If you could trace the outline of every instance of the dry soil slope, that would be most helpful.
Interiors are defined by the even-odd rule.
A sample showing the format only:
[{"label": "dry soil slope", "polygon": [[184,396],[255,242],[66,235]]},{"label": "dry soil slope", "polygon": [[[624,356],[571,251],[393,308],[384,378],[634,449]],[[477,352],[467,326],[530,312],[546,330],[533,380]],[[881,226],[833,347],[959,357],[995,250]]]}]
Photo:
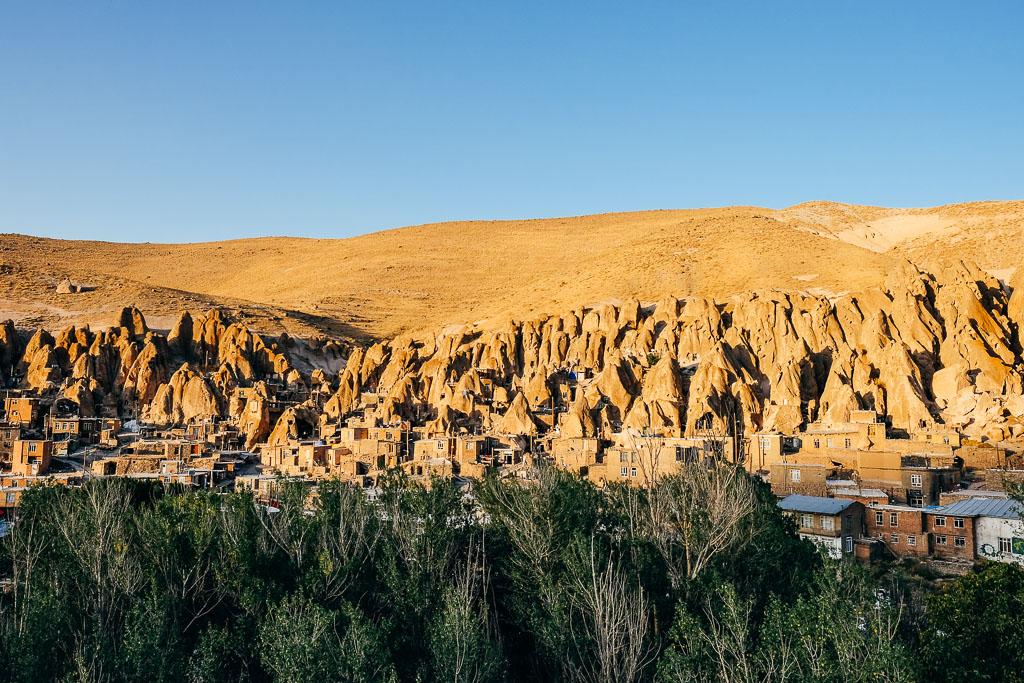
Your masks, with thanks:
[{"label": "dry soil slope", "polygon": [[665,294],[703,293],[724,296],[754,289],[778,288],[836,292],[855,290],[880,283],[897,259],[905,255],[923,263],[964,256],[995,272],[1011,269],[1019,262],[1024,244],[1024,202],[995,202],[906,210],[816,202],[777,211],[753,207],[625,213],[542,220],[456,222],[407,227],[346,239],[263,238],[187,245],[136,244],[42,240],[7,234],[0,239],[3,259],[45,279],[68,275],[83,281],[130,283],[151,297],[146,304],[168,314],[188,303],[180,293],[193,293],[211,301],[224,300],[276,325],[302,314],[306,323],[385,338],[401,331],[501,316],[553,312],[610,299],[656,300]]}]

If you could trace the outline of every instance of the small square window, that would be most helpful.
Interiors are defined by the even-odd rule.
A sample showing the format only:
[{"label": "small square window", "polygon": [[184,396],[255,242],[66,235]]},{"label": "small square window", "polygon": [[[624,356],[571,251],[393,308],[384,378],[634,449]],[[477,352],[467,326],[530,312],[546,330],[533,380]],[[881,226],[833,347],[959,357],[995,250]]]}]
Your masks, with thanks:
[{"label": "small square window", "polygon": [[912,474],[910,478],[911,482],[911,486],[918,488],[922,487],[922,476],[919,474]]},{"label": "small square window", "polygon": [[806,528],[813,528],[813,516],[809,514],[801,514],[801,527]]},{"label": "small square window", "polygon": [[821,448],[820,447],[820,440],[818,439],[814,439],[813,441],[813,445],[815,449]]},{"label": "small square window", "polygon": [[960,517],[954,517],[954,525],[953,523],[954,528],[963,529],[965,525],[964,518]]},{"label": "small square window", "polygon": [[962,536],[954,536],[954,547],[966,547],[966,538]]},{"label": "small square window", "polygon": [[833,446],[833,440],[832,438],[828,438],[826,441],[826,444],[828,448],[832,448]]},{"label": "small square window", "polygon": [[1011,552],[1012,547],[1010,538],[999,538],[999,551],[1002,553],[1007,553]]},{"label": "small square window", "polygon": [[821,529],[828,531],[834,531],[834,519],[831,517],[827,517],[823,516],[821,519]]},{"label": "small square window", "polygon": [[628,457],[626,452],[620,452],[620,463],[624,463],[628,462]]},{"label": "small square window", "polygon": [[936,545],[945,546],[947,545],[947,537],[944,535],[936,535],[935,539]]},{"label": "small square window", "polygon": [[799,469],[795,469],[790,471],[790,476],[791,482],[801,482],[801,473]]},{"label": "small square window", "polygon": [[899,540],[899,536],[896,534],[890,534],[890,539],[889,539],[891,544],[898,544]]},{"label": "small square window", "polygon": [[637,469],[636,467],[632,467],[630,471],[630,476],[632,477],[636,477],[637,475]]},{"label": "small square window", "polygon": [[936,516],[935,518],[934,525],[937,527],[946,527],[946,518],[943,516]]},{"label": "small square window", "polygon": [[907,545],[910,546],[916,546],[916,536],[914,535],[908,535],[907,538]]}]

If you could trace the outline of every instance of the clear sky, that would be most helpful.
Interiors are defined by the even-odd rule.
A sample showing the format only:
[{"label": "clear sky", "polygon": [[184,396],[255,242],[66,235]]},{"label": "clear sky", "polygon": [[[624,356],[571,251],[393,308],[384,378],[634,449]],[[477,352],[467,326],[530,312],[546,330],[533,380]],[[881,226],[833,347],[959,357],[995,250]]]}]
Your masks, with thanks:
[{"label": "clear sky", "polygon": [[62,237],[135,241],[194,241],[268,235],[340,237],[405,225],[447,220],[551,217],[613,211],[750,204],[778,208],[813,199],[891,206],[924,206],[975,200],[1024,198],[1024,2],[690,2],[424,2],[98,1],[0,0],[0,231]]}]

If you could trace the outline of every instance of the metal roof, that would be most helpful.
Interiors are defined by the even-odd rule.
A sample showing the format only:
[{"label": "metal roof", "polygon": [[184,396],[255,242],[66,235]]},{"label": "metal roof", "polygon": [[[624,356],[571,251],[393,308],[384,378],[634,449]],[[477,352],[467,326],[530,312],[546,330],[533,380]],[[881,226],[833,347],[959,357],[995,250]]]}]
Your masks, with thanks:
[{"label": "metal roof", "polygon": [[928,509],[928,514],[942,514],[951,516],[970,517],[979,516],[1015,519],[1024,517],[1024,510],[1018,502],[1011,499],[1001,498],[986,498],[978,496],[956,501],[946,505]]},{"label": "metal roof", "polygon": [[843,511],[857,501],[846,499],[838,499],[793,494],[778,502],[779,507],[785,510],[833,515]]}]

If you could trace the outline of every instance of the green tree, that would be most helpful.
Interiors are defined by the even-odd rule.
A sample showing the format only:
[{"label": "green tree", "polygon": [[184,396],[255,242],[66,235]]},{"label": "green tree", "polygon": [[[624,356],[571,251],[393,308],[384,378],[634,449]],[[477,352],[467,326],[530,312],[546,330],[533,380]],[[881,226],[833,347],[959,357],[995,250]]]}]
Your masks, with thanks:
[{"label": "green tree", "polygon": [[940,594],[934,595],[928,600],[928,616],[931,626],[923,635],[923,659],[926,663],[929,679],[939,681],[1024,681],[1024,570],[1015,565],[991,562],[979,571],[960,578]]}]

